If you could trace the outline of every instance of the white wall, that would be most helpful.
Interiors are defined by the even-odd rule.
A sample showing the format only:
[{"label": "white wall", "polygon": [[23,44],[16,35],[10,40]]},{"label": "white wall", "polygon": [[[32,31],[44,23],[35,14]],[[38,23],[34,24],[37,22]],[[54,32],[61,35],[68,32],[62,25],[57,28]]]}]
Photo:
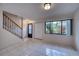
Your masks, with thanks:
[{"label": "white wall", "polygon": [[3,13],[2,8],[1,4],[0,3],[0,50],[4,48],[9,47],[12,45],[16,45],[15,44],[22,41],[23,40],[13,34],[4,29],[3,28],[3,16],[2,11]]},{"label": "white wall", "polygon": [[7,48],[5,47],[10,47],[11,45],[15,45],[17,43],[21,42],[23,40],[21,39],[15,35],[11,33],[4,29],[0,29],[0,49]]},{"label": "white wall", "polygon": [[[68,46],[73,47],[72,43],[73,45],[73,36],[72,35],[70,36],[61,35],[51,34],[45,34],[45,26],[44,28],[45,24],[45,21],[54,20],[59,20],[63,19],[61,20],[71,18],[72,17],[71,14],[69,18],[69,15],[64,15],[66,16],[61,16],[57,17],[49,18],[49,20],[45,20],[40,22],[35,23],[34,28],[34,37],[39,39],[43,39],[43,40],[48,42],[51,43],[63,46]],[[67,16],[68,16],[68,17],[67,18]]]},{"label": "white wall", "polygon": [[76,13],[74,15],[74,29],[73,27],[74,31],[74,37],[75,41],[74,42],[77,50],[79,51],[79,8]]},{"label": "white wall", "polygon": [[42,29],[43,23],[41,22],[37,22],[39,23],[34,23],[34,27],[33,25],[34,29],[34,38],[42,39],[43,33],[43,27]]},{"label": "white wall", "polygon": [[3,21],[2,18],[3,20],[2,13],[2,5],[0,3],[0,28],[2,28],[3,24],[2,26]]},{"label": "white wall", "polygon": [[[46,34],[44,33],[44,21],[42,22],[37,23],[34,25],[34,30],[35,32],[33,33],[34,34],[34,37],[39,38],[39,39],[42,39],[46,41],[51,43],[54,43],[54,44],[63,45],[63,46],[74,46],[75,47],[76,46],[77,49],[79,50],[79,44],[78,43],[79,43],[79,26],[78,26],[79,25],[79,11],[78,12],[76,12],[76,14],[74,15],[74,24],[73,23],[74,27],[73,28],[74,29],[73,32],[75,33],[73,35],[68,37],[68,36],[64,36],[64,35],[54,35],[54,34]],[[35,19],[35,18],[37,19],[38,18],[39,18],[40,14],[41,16],[46,16],[47,15],[51,21],[51,20],[49,16],[50,16],[49,14],[51,14],[52,15],[53,14],[52,11],[47,13],[47,11],[44,12],[44,15],[42,14],[41,13],[43,13],[43,11],[40,11],[39,7],[37,6],[38,9],[35,10],[35,8],[31,5],[32,8],[28,7],[28,5],[26,7],[25,4],[24,4],[21,6],[20,4],[12,4],[10,5],[10,4],[4,4],[3,7],[5,8],[3,10],[8,11],[8,12],[12,12],[13,14],[19,15],[21,16],[24,15],[24,17],[28,18]],[[13,35],[14,35],[4,30],[2,30],[0,29],[0,48],[2,48],[12,44],[15,44],[16,42],[19,42],[20,40],[19,38]],[[75,9],[72,9],[73,7],[72,5],[71,6],[65,9],[65,10],[67,9],[68,10],[70,9],[70,11],[69,12],[65,12],[64,10],[61,10],[61,9],[64,9],[65,8],[62,4],[61,6],[60,5],[57,6],[60,8],[60,11],[59,11],[59,9],[55,9],[58,10],[58,12],[55,12],[55,14],[57,14],[58,15],[58,12],[59,12],[59,14],[60,16],[52,17],[52,19],[54,19],[54,20],[58,20],[58,19],[73,18],[72,16],[72,13],[69,13],[71,10],[75,10]],[[0,28],[2,28],[2,22],[3,20],[2,20],[2,8],[1,8],[1,4],[0,4]],[[66,13],[69,13],[68,15],[66,14],[66,16],[63,16],[63,14],[62,15],[60,15],[62,11]],[[24,36],[26,34],[24,30]],[[64,7],[64,8],[60,8],[62,6]],[[38,13],[39,10],[41,13]],[[36,13],[36,15],[33,14]],[[72,8],[70,8],[72,6]],[[28,11],[26,11],[28,9]],[[31,16],[29,17],[29,15]],[[35,16],[33,17],[33,15]],[[36,5],[33,5],[36,6]],[[26,28],[26,27],[23,27]],[[13,6],[13,5],[15,5]],[[35,11],[33,12],[33,11]],[[26,13],[24,14],[24,13]],[[48,14],[48,13],[50,13]],[[26,15],[26,14],[28,14]],[[36,17],[38,17],[36,18]],[[5,40],[5,39],[7,39]],[[30,6],[30,5],[29,5]],[[69,6],[69,5],[68,5]],[[22,7],[23,6],[23,7]],[[60,7],[59,6],[60,6]],[[26,8],[27,7],[27,8]],[[25,8],[25,9],[24,8]],[[33,9],[33,10],[32,9]],[[31,10],[32,10],[32,11]],[[36,12],[37,11],[37,12]],[[61,12],[60,11],[61,11]],[[73,11],[72,11],[73,12]],[[52,14],[51,14],[52,13]],[[70,14],[70,15],[69,14]],[[31,17],[32,17],[32,18]],[[3,33],[3,34],[2,33]],[[7,35],[8,34],[8,35]],[[4,36],[4,37],[3,37]],[[5,44],[4,44],[5,43]]]},{"label": "white wall", "polygon": [[25,19],[24,21],[23,19],[23,38],[27,37],[27,24],[28,24]]}]

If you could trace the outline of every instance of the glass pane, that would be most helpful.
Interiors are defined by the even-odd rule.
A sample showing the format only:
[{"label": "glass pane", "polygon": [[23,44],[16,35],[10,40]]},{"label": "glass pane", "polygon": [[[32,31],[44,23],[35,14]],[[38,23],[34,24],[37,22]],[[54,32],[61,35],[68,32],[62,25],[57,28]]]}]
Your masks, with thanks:
[{"label": "glass pane", "polygon": [[29,34],[32,34],[32,25],[29,25]]},{"label": "glass pane", "polygon": [[46,33],[51,33],[51,22],[46,22]]},{"label": "glass pane", "polygon": [[67,21],[62,21],[62,34],[70,35],[70,26],[71,28],[70,24],[70,20],[65,20]]},{"label": "glass pane", "polygon": [[52,33],[56,33],[61,34],[61,21],[54,21],[56,22],[51,22],[51,31]]},{"label": "glass pane", "polygon": [[29,25],[29,29],[32,29],[32,25]]},{"label": "glass pane", "polygon": [[29,34],[32,34],[32,30],[30,28],[29,30]]},{"label": "glass pane", "polygon": [[62,21],[62,34],[67,34],[67,21]]}]

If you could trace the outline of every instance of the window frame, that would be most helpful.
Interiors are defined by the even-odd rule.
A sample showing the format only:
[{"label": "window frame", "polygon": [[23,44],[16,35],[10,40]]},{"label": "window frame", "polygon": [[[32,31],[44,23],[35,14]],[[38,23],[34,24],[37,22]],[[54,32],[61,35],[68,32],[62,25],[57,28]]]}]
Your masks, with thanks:
[{"label": "window frame", "polygon": [[[59,20],[49,21],[45,21],[45,27],[44,25],[45,33],[45,34],[53,34],[62,35],[66,35],[68,34],[63,34],[62,31],[62,22],[65,21],[69,20],[70,22],[70,35],[72,35],[72,19],[66,19],[64,20]],[[50,33],[47,33],[46,30],[46,23],[48,22],[52,23],[50,22],[56,22],[59,21],[61,22],[61,33],[52,33],[54,32],[50,31]],[[51,29],[51,25],[50,24],[50,29]]]},{"label": "window frame", "polygon": [[[45,21],[45,27],[44,25],[45,33],[46,34],[52,34],[50,30],[50,33],[47,33],[46,30],[46,22],[50,22],[51,23],[51,21]],[[52,24],[50,24],[50,25],[51,25]],[[51,28],[50,27],[50,29],[51,29]]]}]

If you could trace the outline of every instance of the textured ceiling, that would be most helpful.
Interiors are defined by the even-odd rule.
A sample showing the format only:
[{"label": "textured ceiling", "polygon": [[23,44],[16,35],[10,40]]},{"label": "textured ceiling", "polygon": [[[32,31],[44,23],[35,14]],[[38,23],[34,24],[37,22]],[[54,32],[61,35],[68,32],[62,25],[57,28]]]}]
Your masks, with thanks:
[{"label": "textured ceiling", "polygon": [[7,4],[9,3],[4,3],[3,5],[2,3],[3,9],[4,10],[13,14],[15,14],[21,16],[25,19],[39,20],[43,18],[42,17],[56,16],[70,14],[74,14],[74,13],[77,9],[79,6],[79,4],[75,3],[58,3],[52,4],[51,9],[47,11],[43,9],[43,4],[39,3],[11,3]]}]

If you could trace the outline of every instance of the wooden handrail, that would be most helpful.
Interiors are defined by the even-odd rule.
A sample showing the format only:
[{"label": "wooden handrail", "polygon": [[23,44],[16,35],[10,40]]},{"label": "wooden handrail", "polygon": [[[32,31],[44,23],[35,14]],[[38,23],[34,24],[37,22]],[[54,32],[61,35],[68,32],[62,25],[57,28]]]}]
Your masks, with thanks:
[{"label": "wooden handrail", "polygon": [[21,29],[23,28],[21,27],[12,20],[10,18],[4,14],[4,16],[8,18],[8,20],[9,20],[13,23],[18,27]]}]

